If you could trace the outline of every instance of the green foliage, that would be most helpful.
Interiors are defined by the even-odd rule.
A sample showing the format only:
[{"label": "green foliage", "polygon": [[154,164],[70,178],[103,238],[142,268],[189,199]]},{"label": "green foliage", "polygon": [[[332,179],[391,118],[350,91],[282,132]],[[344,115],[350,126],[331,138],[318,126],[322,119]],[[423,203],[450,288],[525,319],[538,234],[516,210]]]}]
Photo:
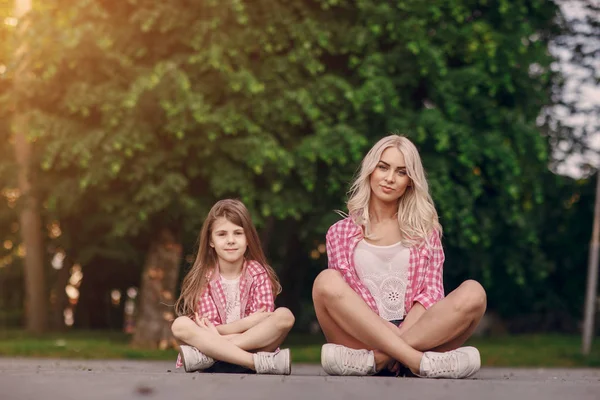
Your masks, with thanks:
[{"label": "green foliage", "polygon": [[[64,235],[56,241],[80,259],[89,260],[110,250],[110,258],[135,259],[136,247],[161,226],[177,227],[185,243],[192,243],[208,208],[218,198],[230,196],[242,198],[265,233],[269,231],[270,256],[285,278],[284,288],[308,300],[313,277],[326,265],[323,256],[313,261],[307,254],[323,242],[326,228],[338,218],[332,210],[343,209],[347,186],[364,153],[377,139],[391,131],[407,134],[419,146],[445,232],[447,290],[469,277],[481,280],[491,293],[490,306],[503,309],[508,288],[524,291],[531,285],[542,285],[554,269],[543,244],[547,221],[539,211],[554,206],[553,186],[545,184],[549,147],[535,120],[549,101],[554,78],[547,42],[558,33],[556,4],[539,0],[426,2],[414,0],[368,2],[363,0],[324,0],[281,2],[273,0],[182,1],[130,0],[119,1],[85,0],[75,2],[56,1],[34,14],[28,35],[30,76],[25,91],[16,94],[17,112],[28,115],[40,158],[39,171],[49,216],[60,221]],[[507,310],[524,306],[514,295]]]},{"label": "green foliage", "polygon": [[7,72],[11,65],[14,41],[13,36],[14,28],[4,21],[13,14],[13,2],[0,0],[0,325],[12,324],[21,322],[23,303],[23,294],[17,291],[10,291],[9,288],[22,286],[21,262],[17,256],[18,243],[19,244],[16,208],[16,194],[13,190],[16,186],[16,180],[14,158],[10,130],[10,122],[11,108],[9,102],[12,83]]},{"label": "green foliage", "polygon": [[[190,228],[197,229],[203,214],[216,197],[238,196],[256,211],[256,217],[298,218],[311,209],[311,196],[317,181],[316,160],[330,166],[358,161],[366,143],[360,132],[339,119],[338,114],[353,112],[350,101],[341,109],[336,100],[345,98],[348,84],[336,76],[315,75],[324,68],[318,57],[324,52],[322,34],[314,17],[298,15],[298,9],[270,2],[246,9],[242,2],[200,4],[191,11],[183,3],[125,2],[115,6],[89,0],[67,10],[59,4],[39,14],[30,35],[38,79],[32,81],[29,100],[36,106],[31,112],[33,134],[46,143],[41,167],[50,178],[48,188],[50,209],[60,215],[90,211],[106,213],[113,221],[111,233],[117,236],[136,235],[153,217],[191,224]],[[248,23],[268,29],[248,29]],[[323,94],[317,99],[311,93]]]},{"label": "green foliage", "polygon": [[[533,282],[528,276],[547,275],[551,266],[540,244],[545,227],[536,210],[543,205],[549,190],[540,178],[547,172],[548,152],[547,140],[536,126],[536,119],[542,108],[550,102],[549,93],[555,79],[550,68],[552,60],[547,51],[548,42],[558,31],[554,17],[558,10],[553,3],[538,1],[499,2],[474,2],[456,1],[433,4],[425,2],[405,1],[397,3],[346,2],[349,9],[355,4],[360,10],[347,38],[349,64],[358,80],[354,97],[360,99],[360,117],[377,136],[392,129],[404,132],[418,144],[427,170],[431,188],[445,232],[447,289],[452,289],[466,277],[478,278],[494,295],[490,300],[491,307],[501,307],[507,289],[515,284],[521,290]],[[530,73],[531,65],[539,66],[539,73]]]},{"label": "green foliage", "polygon": [[[12,146],[10,146],[10,127],[9,122],[10,110],[10,106],[8,102],[10,95],[10,88],[11,82],[8,77],[7,71],[11,63],[13,51],[13,28],[4,21],[12,15],[12,8],[9,8],[8,3],[0,0],[0,100],[0,144],[0,161],[0,175],[2,182],[6,182],[10,180],[10,171],[13,166],[12,161]],[[4,188],[5,184],[0,186],[0,190]],[[14,183],[14,177],[11,183]]]}]

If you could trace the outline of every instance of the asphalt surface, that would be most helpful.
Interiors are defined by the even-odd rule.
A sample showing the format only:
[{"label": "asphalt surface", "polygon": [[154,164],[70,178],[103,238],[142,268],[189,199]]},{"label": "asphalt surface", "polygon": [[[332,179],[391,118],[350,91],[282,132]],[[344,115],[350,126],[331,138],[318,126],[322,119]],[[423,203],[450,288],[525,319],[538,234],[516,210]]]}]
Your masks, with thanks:
[{"label": "asphalt surface", "polygon": [[274,376],[239,374],[186,373],[174,368],[174,362],[152,361],[94,360],[64,360],[0,358],[0,400],[31,400],[160,399],[176,400],[187,399],[233,400],[270,399],[294,400],[299,399],[359,399],[396,400],[417,399],[421,400],[454,399],[600,400],[600,369],[521,369],[483,368],[473,379],[461,380],[436,380],[413,378],[371,377],[328,377],[318,365],[293,365],[292,376]]}]

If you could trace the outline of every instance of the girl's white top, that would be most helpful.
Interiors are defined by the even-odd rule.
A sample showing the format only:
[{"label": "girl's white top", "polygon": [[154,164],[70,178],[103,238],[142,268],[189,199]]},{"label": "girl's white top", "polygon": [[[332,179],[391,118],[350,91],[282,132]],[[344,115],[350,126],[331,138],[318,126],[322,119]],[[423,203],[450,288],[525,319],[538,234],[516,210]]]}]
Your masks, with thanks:
[{"label": "girl's white top", "polygon": [[241,310],[240,297],[240,289],[239,285],[240,281],[240,277],[239,276],[233,280],[227,279],[221,276],[221,283],[225,294],[226,300],[226,323],[230,323],[240,319]]},{"label": "girl's white top", "polygon": [[389,321],[403,319],[405,315],[405,307],[404,303],[408,280],[408,274],[410,254],[410,249],[404,246],[399,242],[389,246],[379,246],[368,243],[363,239],[357,245],[354,252],[355,267],[359,278],[371,293],[377,304],[380,316]]}]

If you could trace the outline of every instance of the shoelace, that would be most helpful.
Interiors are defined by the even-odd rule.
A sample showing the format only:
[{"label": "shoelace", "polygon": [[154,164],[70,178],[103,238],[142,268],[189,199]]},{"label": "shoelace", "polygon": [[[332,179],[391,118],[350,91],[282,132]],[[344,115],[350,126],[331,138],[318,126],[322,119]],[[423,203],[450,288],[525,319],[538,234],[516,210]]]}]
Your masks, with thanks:
[{"label": "shoelace", "polygon": [[356,371],[363,372],[368,372],[370,366],[367,365],[368,353],[363,352],[359,351],[346,350],[342,356],[342,362],[345,367]]},{"label": "shoelace", "polygon": [[431,370],[429,376],[435,376],[440,375],[445,373],[456,372],[458,369],[458,362],[457,355],[453,353],[446,353],[441,355],[436,355],[432,357],[429,357],[430,366]]},{"label": "shoelace", "polygon": [[258,353],[257,356],[257,365],[255,365],[256,370],[261,372],[268,371],[274,371],[275,369],[274,356],[273,354],[265,353]]},{"label": "shoelace", "polygon": [[208,356],[198,350],[197,348],[190,346],[193,352],[198,358],[197,362],[194,363],[194,365],[205,364],[209,363],[211,360]]}]

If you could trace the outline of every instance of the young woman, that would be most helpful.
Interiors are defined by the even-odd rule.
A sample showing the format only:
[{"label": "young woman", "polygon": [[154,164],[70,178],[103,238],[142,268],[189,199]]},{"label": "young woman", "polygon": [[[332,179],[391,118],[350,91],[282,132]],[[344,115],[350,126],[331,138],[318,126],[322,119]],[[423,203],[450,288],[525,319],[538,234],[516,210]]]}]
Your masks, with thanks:
[{"label": "young woman", "polygon": [[420,157],[414,144],[404,136],[390,135],[377,142],[363,160],[360,171],[351,188],[348,203],[349,216],[330,227],[326,237],[329,268],[319,274],[314,283],[313,299],[317,317],[328,342],[321,350],[322,366],[330,375],[370,375],[387,370],[397,374],[404,366],[417,376],[435,378],[464,378],[474,375],[480,368],[480,354],[474,347],[460,347],[473,332],[486,309],[486,293],[479,283],[469,279],[445,298],[442,279],[444,256],[440,238],[442,231],[428,187]]},{"label": "young woman", "polygon": [[286,308],[274,309],[274,299],[281,289],[276,274],[266,261],[258,236],[247,209],[240,201],[227,199],[217,202],[210,211],[204,223],[199,239],[199,248],[195,262],[183,282],[181,295],[176,304],[178,316],[172,326],[173,335],[183,343],[180,347],[180,357],[177,361],[178,367],[183,365],[186,372],[202,371],[209,368],[218,360],[248,368],[260,374],[291,374],[291,362],[289,349],[277,350],[294,324],[294,315]]}]

